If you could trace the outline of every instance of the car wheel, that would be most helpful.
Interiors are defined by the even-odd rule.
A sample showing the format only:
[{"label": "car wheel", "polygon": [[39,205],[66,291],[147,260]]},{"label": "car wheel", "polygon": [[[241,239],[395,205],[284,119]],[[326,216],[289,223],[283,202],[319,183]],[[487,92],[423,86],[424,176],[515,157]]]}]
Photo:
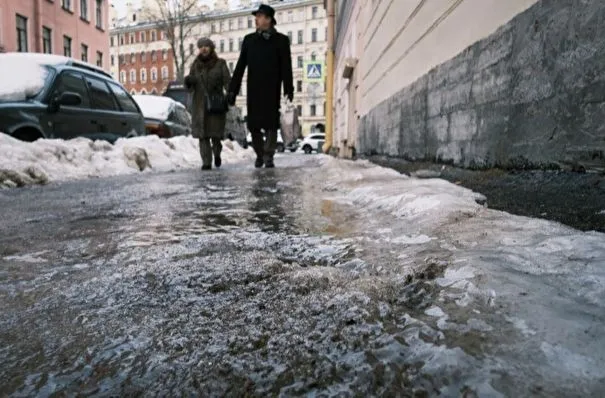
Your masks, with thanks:
[{"label": "car wheel", "polygon": [[42,134],[37,130],[33,128],[22,128],[24,129],[17,130],[12,136],[17,139],[23,141],[29,142],[33,142],[37,140],[38,139],[43,138]]},{"label": "car wheel", "polygon": [[296,148],[291,148],[290,151],[291,152],[293,153],[296,152]]},{"label": "car wheel", "polygon": [[311,146],[309,145],[305,145],[303,148],[304,153],[307,154],[311,154],[313,150]]}]

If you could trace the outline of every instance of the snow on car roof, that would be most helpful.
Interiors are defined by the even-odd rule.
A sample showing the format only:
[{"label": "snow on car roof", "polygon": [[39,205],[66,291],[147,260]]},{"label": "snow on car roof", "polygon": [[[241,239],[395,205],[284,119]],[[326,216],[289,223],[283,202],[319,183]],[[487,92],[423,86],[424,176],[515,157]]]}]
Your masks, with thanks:
[{"label": "snow on car roof", "polygon": [[133,98],[140,107],[144,117],[149,118],[163,120],[167,118],[173,106],[177,106],[178,103],[169,97],[150,95],[134,95]]},{"label": "snow on car roof", "polygon": [[[5,101],[23,101],[36,95],[43,89],[49,71],[43,66],[59,61],[56,56],[48,56],[40,54],[11,53],[0,54],[0,69],[2,72],[0,75],[0,102]],[[46,58],[46,62],[39,61]]]}]

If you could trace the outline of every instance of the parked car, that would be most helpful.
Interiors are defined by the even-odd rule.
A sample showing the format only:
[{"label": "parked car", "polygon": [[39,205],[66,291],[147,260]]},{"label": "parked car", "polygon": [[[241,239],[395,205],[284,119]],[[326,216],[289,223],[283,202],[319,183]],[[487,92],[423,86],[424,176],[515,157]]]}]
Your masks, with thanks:
[{"label": "parked car", "polygon": [[314,152],[314,151],[318,151],[319,146],[325,142],[325,133],[313,133],[308,136],[304,138],[300,145],[302,149],[306,154],[310,154]]},{"label": "parked car", "polygon": [[189,110],[191,103],[191,99],[192,101],[191,95],[182,82],[177,81],[173,81],[168,84],[166,89],[163,94],[164,97],[168,97],[182,104]]},{"label": "parked car", "polygon": [[131,137],[145,134],[144,118],[137,104],[124,88],[107,73],[98,67],[66,57],[47,54],[25,53],[0,53],[0,69],[5,76],[0,76],[0,131],[22,140],[31,141],[41,138],[54,138],[69,139],[77,137],[86,137],[92,139],[104,139],[112,142],[121,137]]},{"label": "parked car", "polygon": [[191,116],[183,104],[168,97],[151,95],[134,95],[133,97],[140,108],[145,118],[145,126],[147,135],[156,135],[163,138],[167,138],[175,136],[191,134],[192,124],[192,120]]}]

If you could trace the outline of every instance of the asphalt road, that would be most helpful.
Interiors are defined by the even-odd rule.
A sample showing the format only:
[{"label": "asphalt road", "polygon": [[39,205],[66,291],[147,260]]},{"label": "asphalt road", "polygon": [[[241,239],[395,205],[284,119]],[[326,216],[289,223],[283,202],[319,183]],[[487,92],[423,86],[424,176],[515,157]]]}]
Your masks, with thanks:
[{"label": "asphalt road", "polygon": [[[143,174],[107,179],[63,183],[0,192],[0,395],[25,396],[114,396],[118,395],[201,396],[435,396],[588,396],[605,386],[599,369],[576,382],[554,377],[549,369],[538,369],[526,358],[493,343],[522,338],[485,306],[466,308],[467,316],[447,320],[448,330],[437,328],[432,307],[442,287],[434,282],[446,267],[434,252],[418,252],[419,264],[413,275],[400,269],[398,257],[386,243],[359,238],[393,220],[387,216],[363,214],[354,208],[326,201],[315,177],[318,164],[314,156],[279,157],[275,171],[235,165],[205,173],[198,170],[160,174]],[[600,315],[587,314],[598,325]]]}]

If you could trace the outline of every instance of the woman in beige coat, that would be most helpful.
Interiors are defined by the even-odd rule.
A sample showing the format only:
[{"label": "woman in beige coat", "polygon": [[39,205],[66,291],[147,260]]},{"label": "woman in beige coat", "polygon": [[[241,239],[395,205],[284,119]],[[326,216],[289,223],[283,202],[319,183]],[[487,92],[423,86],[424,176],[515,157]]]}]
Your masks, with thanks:
[{"label": "woman in beige coat", "polygon": [[[193,136],[199,138],[200,150],[203,170],[210,170],[212,166],[212,160],[214,154],[214,165],[219,168],[222,162],[221,157],[222,146],[221,142],[224,138],[227,108],[225,96],[225,92],[229,85],[231,77],[226,62],[217,56],[214,43],[208,38],[198,39],[197,45],[200,52],[192,64],[189,75],[185,77],[185,85],[193,94],[191,109],[192,119],[192,130]],[[209,98],[213,100],[224,99],[225,112],[209,112],[207,104]]]}]

